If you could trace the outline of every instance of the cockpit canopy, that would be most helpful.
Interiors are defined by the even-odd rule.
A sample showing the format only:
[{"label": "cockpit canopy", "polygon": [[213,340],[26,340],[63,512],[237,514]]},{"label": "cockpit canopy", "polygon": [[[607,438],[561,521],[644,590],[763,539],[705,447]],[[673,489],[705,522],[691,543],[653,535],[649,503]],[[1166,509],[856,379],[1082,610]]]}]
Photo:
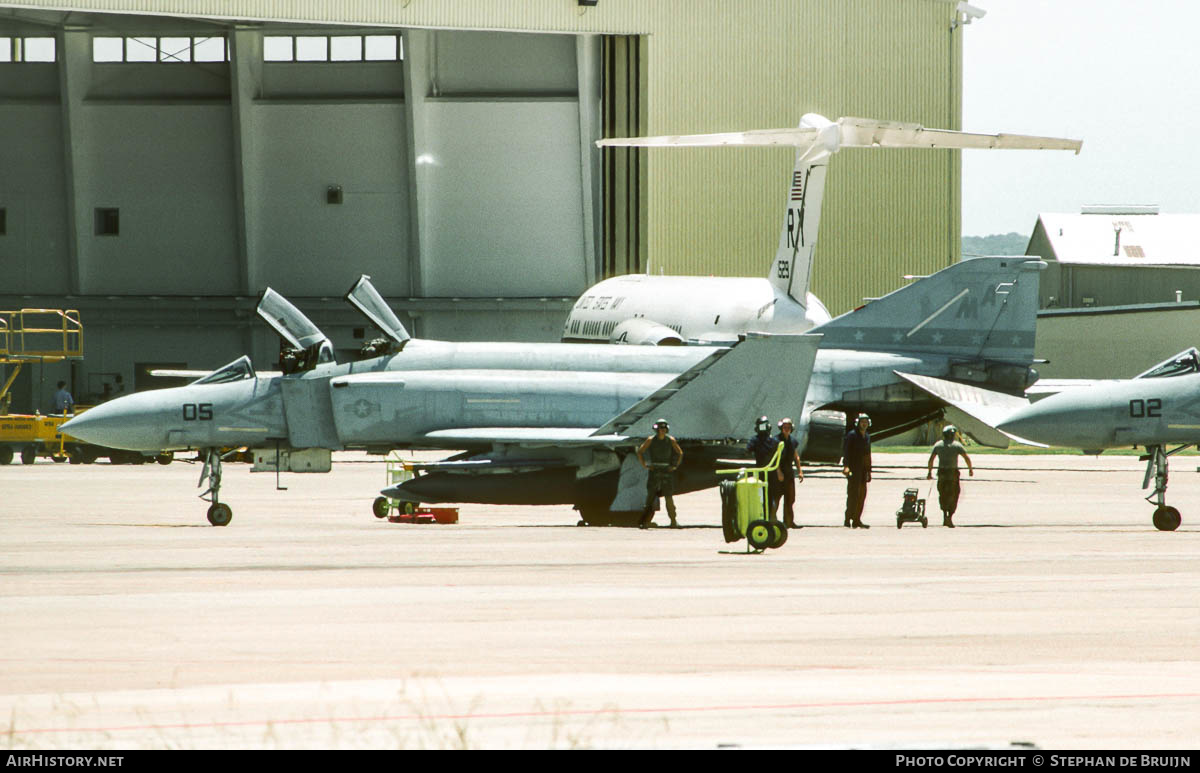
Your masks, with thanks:
[{"label": "cockpit canopy", "polygon": [[1139,379],[1169,377],[1200,372],[1200,350],[1192,347],[1159,364],[1135,377]]},{"label": "cockpit canopy", "polygon": [[248,356],[243,356],[194,382],[194,384],[219,384],[251,379],[255,377],[255,371]]}]

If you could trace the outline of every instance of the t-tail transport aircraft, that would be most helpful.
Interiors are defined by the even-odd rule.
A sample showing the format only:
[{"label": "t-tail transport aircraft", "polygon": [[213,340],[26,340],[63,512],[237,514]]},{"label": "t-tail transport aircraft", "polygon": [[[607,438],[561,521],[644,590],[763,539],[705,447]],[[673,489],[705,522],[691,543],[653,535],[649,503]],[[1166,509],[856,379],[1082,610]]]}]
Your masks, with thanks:
[{"label": "t-tail transport aircraft", "polygon": [[817,114],[805,114],[797,128],[714,134],[600,140],[597,146],[668,148],[726,146],[796,146],[795,162],[788,185],[777,251],[766,278],[687,276],[624,275],[606,279],[585,291],[567,317],[561,338],[565,342],[605,342],[625,344],[678,345],[690,342],[729,343],[745,332],[800,333],[830,320],[829,312],[809,290],[827,169],[832,156],[844,148],[1006,149],[1057,149],[1079,151],[1082,143],[1076,140],[1008,134],[981,134],[923,128],[919,125],[844,117],[835,123]]},{"label": "t-tail transport aircraft", "polygon": [[[840,453],[844,411],[867,409],[891,424],[910,423],[939,410],[945,403],[908,385],[896,372],[971,381],[1018,394],[1030,382],[1039,261],[984,258],[957,264],[827,323],[821,328],[838,346],[817,351],[822,335],[748,334],[732,346],[620,347],[601,344],[455,343],[412,339],[364,276],[346,298],[387,336],[387,344],[357,363],[335,363],[328,338],[280,295],[267,289],[257,311],[293,349],[279,373],[257,373],[246,356],[186,386],[132,394],[101,405],[64,424],[64,431],[87,442],[152,454],[194,448],[204,455],[210,523],[228,525],[233,511],[221,501],[221,449],[244,446],[263,451],[278,471],[329,472],[334,450],[446,449],[462,452],[421,466],[423,474],[383,493],[406,502],[459,502],[520,505],[573,504],[587,524],[635,524],[644,501],[646,473],[633,453],[659,416],[667,417],[686,455],[676,481],[679,494],[715,485],[720,459],[741,450],[746,433],[758,415],[804,415],[798,426],[809,451],[831,458]],[[746,378],[747,373],[786,373],[778,379]]]}]

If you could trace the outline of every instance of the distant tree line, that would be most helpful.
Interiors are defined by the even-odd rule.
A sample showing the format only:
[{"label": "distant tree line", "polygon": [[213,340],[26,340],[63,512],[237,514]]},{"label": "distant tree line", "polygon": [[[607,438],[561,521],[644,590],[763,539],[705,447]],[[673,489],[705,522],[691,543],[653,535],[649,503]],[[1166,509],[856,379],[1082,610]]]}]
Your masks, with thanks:
[{"label": "distant tree line", "polygon": [[1024,255],[1029,242],[1029,236],[1014,232],[1003,234],[994,234],[986,236],[962,236],[962,253],[963,257],[1009,255]]}]

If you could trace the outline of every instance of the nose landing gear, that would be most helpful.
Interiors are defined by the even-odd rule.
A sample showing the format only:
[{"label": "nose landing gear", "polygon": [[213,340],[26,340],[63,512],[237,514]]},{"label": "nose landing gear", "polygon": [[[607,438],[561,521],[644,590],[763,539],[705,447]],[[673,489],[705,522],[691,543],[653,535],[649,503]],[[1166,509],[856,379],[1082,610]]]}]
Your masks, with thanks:
[{"label": "nose landing gear", "polygon": [[1148,496],[1146,500],[1157,506],[1153,515],[1153,523],[1156,529],[1163,531],[1175,531],[1181,524],[1181,516],[1179,510],[1165,504],[1165,494],[1168,483],[1168,457],[1188,447],[1184,445],[1167,452],[1163,446],[1148,446],[1147,467],[1142,489],[1148,488],[1152,477],[1155,483],[1154,493]]},{"label": "nose landing gear", "polygon": [[219,492],[221,484],[222,470],[222,462],[219,449],[210,448],[203,450],[205,460],[199,481],[197,485],[202,486],[208,481],[208,488],[200,495],[201,499],[212,503],[207,512],[208,521],[214,526],[227,526],[232,520],[232,509],[227,505],[219,502]]}]

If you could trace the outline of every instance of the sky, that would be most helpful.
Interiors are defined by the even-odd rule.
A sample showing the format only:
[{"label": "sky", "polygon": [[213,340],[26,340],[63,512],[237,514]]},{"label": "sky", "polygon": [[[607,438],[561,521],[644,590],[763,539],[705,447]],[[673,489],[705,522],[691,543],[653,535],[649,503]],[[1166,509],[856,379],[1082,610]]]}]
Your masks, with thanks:
[{"label": "sky", "polygon": [[1011,232],[1030,234],[1040,212],[1078,213],[1081,206],[1095,204],[1159,204],[1163,213],[1200,213],[1200,10],[1200,2],[1174,0],[970,0],[988,14],[964,28],[963,131],[1004,132],[1067,137],[1084,140],[1079,156],[1066,151],[963,151],[962,232],[966,237]]}]

